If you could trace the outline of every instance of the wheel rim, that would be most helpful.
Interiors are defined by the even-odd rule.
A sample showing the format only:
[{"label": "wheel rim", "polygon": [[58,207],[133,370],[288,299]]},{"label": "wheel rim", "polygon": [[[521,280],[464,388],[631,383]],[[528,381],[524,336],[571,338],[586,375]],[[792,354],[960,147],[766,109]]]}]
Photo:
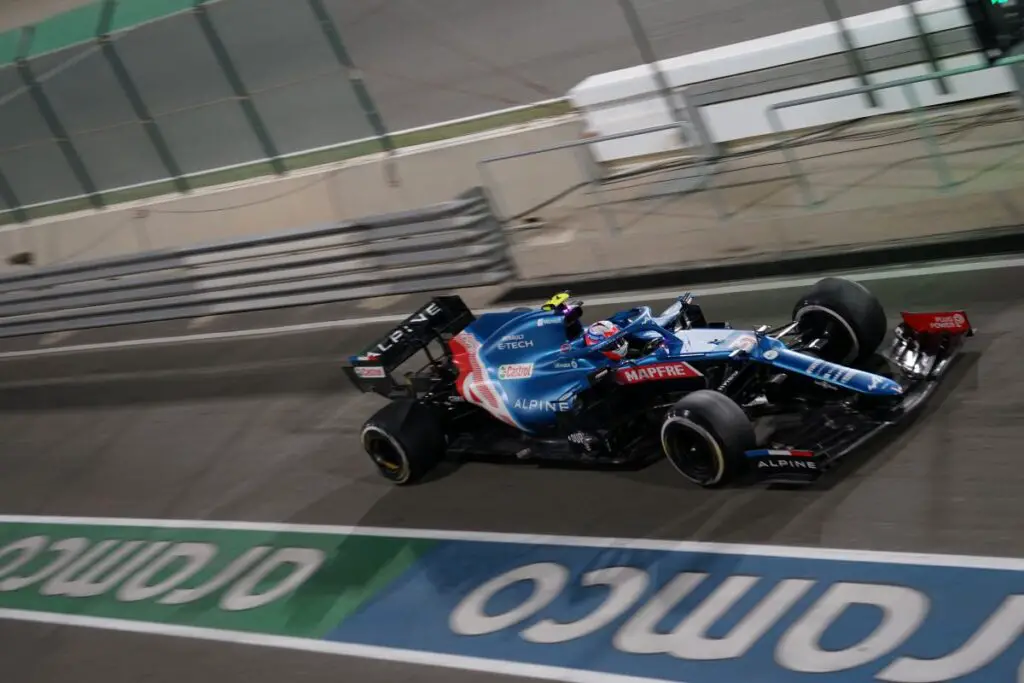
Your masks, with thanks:
[{"label": "wheel rim", "polygon": [[[807,305],[799,310],[795,317],[795,321],[805,324],[817,334],[822,335],[827,333],[830,346],[838,351],[833,362],[841,364],[849,363],[860,354],[859,341],[856,334],[844,318],[836,312],[822,306],[814,305]],[[841,332],[841,338],[837,338],[836,331]]]},{"label": "wheel rim", "polygon": [[662,445],[667,458],[677,471],[688,479],[702,486],[714,485],[721,481],[724,474],[725,462],[720,446],[711,434],[701,426],[681,416],[671,416],[664,422],[662,429]]},{"label": "wheel rim", "polygon": [[396,483],[401,483],[407,480],[409,476],[409,468],[407,459],[400,445],[391,437],[376,427],[367,427],[364,431],[362,440],[364,448],[382,475],[389,480]]}]

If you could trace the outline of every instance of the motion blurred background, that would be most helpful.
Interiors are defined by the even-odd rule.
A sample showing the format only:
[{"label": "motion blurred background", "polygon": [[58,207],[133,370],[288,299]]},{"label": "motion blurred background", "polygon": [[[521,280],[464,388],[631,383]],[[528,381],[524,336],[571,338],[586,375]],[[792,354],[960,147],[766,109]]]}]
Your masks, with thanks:
[{"label": "motion blurred background", "polygon": [[[60,212],[52,206],[66,199],[89,196],[96,206],[104,193],[121,190],[114,201],[236,180],[388,149],[403,131],[545,101],[557,113],[568,90],[588,76],[641,63],[641,53],[618,0],[115,0],[87,3],[76,0],[4,0],[0,41],[0,209],[8,219],[14,206],[30,207],[29,216]],[[632,0],[655,56],[671,57],[829,21],[829,13],[821,0],[724,0],[710,4],[685,0]],[[897,0],[837,0],[837,9],[847,16],[898,4]],[[538,116],[533,110],[506,112],[501,122],[511,123]],[[465,122],[466,132],[483,125]]]}]

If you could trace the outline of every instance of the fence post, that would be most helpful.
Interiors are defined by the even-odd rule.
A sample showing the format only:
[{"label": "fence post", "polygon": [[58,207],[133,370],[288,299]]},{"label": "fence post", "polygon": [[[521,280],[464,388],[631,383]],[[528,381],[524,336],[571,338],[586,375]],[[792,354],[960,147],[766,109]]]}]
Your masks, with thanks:
[{"label": "fence post", "polygon": [[814,194],[810,181],[804,172],[797,156],[788,141],[782,139],[785,133],[779,112],[774,106],[769,106],[766,110],[766,117],[775,136],[779,141],[779,145],[785,160],[790,169],[790,173],[794,177],[808,207],[812,207],[819,203]]},{"label": "fence post", "polygon": [[914,121],[924,141],[934,168],[938,176],[943,190],[950,188],[954,183],[938,142],[933,135],[925,115],[922,111],[921,103],[914,89],[913,84],[909,83],[901,86],[911,110]]},{"label": "fence post", "polygon": [[492,211],[499,223],[504,227],[510,222],[511,215],[507,210],[504,204],[504,198],[501,193],[499,187],[490,171],[489,164],[493,161],[488,158],[478,160],[477,165],[478,173],[481,180],[481,187],[488,199]]},{"label": "fence post", "polygon": [[63,155],[72,173],[93,207],[100,208],[104,206],[104,201],[68,133],[48,98],[29,63],[29,55],[35,32],[34,27],[27,27],[23,30],[15,61],[15,68],[25,88]]},{"label": "fence post", "polygon": [[20,200],[1,169],[0,170],[0,198],[2,198],[17,222],[24,222],[27,220],[27,215]]},{"label": "fence post", "polygon": [[[870,85],[867,76],[867,71],[859,55],[849,32],[846,27],[843,15],[835,0],[822,0],[830,21],[836,25],[847,61],[859,82],[863,86]],[[870,107],[878,107],[877,97],[872,90],[864,93]]]},{"label": "fence post", "polygon": [[210,0],[193,0],[193,12],[206,40],[231,87],[246,118],[275,173],[282,175],[286,173],[287,169],[272,138],[252,100],[223,41],[218,33],[209,15],[206,5]]},{"label": "fence post", "polygon": [[148,109],[138,89],[119,54],[111,37],[110,32],[117,6],[117,0],[104,0],[96,33],[96,38],[102,52],[108,63],[115,78],[125,94],[136,117],[178,191],[184,193],[189,191],[190,187],[182,172],[181,168]]},{"label": "fence post", "polygon": [[394,163],[396,146],[366,85],[361,72],[354,63],[345,46],[335,22],[331,18],[324,5],[322,0],[307,0],[337,61],[345,70],[352,88],[370,125],[374,131],[387,156],[385,166],[388,182],[392,186],[396,186],[400,183]]},{"label": "fence post", "polygon": [[[921,48],[924,53],[933,73],[940,73],[941,71],[937,56],[929,36],[914,5],[914,0],[901,0],[901,3],[905,6],[909,13],[912,22]],[[942,95],[946,95],[950,93],[950,89],[944,77],[939,76],[935,81],[938,92]]]},{"label": "fence post", "polygon": [[632,0],[619,0],[619,4],[642,60],[650,67],[659,90],[667,105],[675,123],[679,125],[681,140],[685,146],[687,142],[684,124],[688,123],[692,126],[707,157],[716,159],[718,151],[703,120],[701,112],[691,105],[685,96],[678,95],[684,106],[680,107],[670,83],[658,64],[657,59]]}]

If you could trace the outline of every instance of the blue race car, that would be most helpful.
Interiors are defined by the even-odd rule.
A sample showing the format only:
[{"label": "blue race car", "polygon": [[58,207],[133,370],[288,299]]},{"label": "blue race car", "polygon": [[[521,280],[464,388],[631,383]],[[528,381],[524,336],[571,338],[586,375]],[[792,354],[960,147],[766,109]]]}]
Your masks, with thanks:
[{"label": "blue race car", "polygon": [[[362,426],[361,442],[382,475],[397,485],[416,483],[446,456],[500,458],[518,461],[553,461],[636,467],[664,455],[687,480],[707,488],[747,479],[806,484],[879,432],[909,416],[933,390],[973,331],[965,312],[904,313],[885,354],[877,353],[889,331],[886,315],[878,299],[860,284],[841,278],[824,278],[796,301],[791,321],[769,329],[735,330],[726,322],[709,322],[692,295],[684,294],[658,316],[647,306],[634,307],[584,328],[583,303],[562,292],[541,306],[475,316],[458,296],[435,297],[376,343],[350,359],[344,371],[358,389],[391,399]],[[422,351],[425,363],[408,367],[411,359]]]}]

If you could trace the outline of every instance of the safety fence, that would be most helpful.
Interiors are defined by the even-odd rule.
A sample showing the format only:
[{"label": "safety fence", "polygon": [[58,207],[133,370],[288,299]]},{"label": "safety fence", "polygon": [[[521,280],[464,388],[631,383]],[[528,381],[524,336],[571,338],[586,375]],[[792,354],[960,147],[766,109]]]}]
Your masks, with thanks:
[{"label": "safety fence", "polygon": [[[982,173],[987,174],[1017,170],[1017,164],[1011,164],[1020,154],[1019,148],[1024,142],[1024,135],[1020,130],[1019,122],[1011,128],[1017,133],[989,140],[963,144],[951,149],[944,149],[941,143],[942,133],[937,129],[922,100],[920,93],[921,86],[927,83],[942,84],[992,70],[993,66],[986,63],[957,69],[938,70],[932,73],[850,88],[834,92],[814,95],[774,103],[765,108],[765,114],[791,176],[799,188],[806,207],[822,206],[827,199],[814,191],[813,172],[809,172],[802,163],[795,143],[801,134],[794,136],[786,126],[782,116],[783,111],[817,105],[827,105],[837,100],[869,96],[873,98],[886,91],[898,90],[902,95],[917,137],[920,141],[923,160],[932,168],[937,182],[935,186],[938,191],[949,191],[966,182],[968,178],[957,178],[951,168],[958,155],[982,152],[1002,152],[1002,158],[988,161]],[[999,67],[1006,67],[1016,72],[1024,66],[1024,55],[998,60]],[[794,128],[801,129],[806,118],[798,113],[790,118],[800,122]],[[974,180],[980,174],[971,174]],[[975,125],[975,131],[981,126]]]},{"label": "safety fence", "polygon": [[514,266],[502,234],[481,188],[473,188],[454,200],[414,211],[377,216],[368,219],[234,241],[42,269],[0,278],[0,338],[78,329],[196,317],[501,283],[514,276]]},{"label": "safety fence", "polygon": [[284,173],[295,154],[331,143],[364,142],[356,154],[388,150],[388,135],[335,27],[340,5],[333,0],[167,0],[159,2],[132,0],[101,0],[27,28],[0,34],[0,209],[19,214],[29,207],[64,198],[80,198],[95,208],[109,202],[104,193],[149,187],[156,192],[184,192],[196,186],[195,174],[219,170],[221,182],[233,180],[232,169],[258,161],[267,172]]},{"label": "safety fence", "polygon": [[[832,4],[847,15],[887,5],[891,0],[792,0],[783,11],[767,3],[747,3],[738,22],[736,8],[666,0],[504,0],[371,3],[334,0],[99,0],[34,24],[0,34],[0,224],[164,194],[171,194],[353,157],[391,150],[569,111],[566,92],[589,74],[706,49],[828,20]],[[749,83],[713,77],[707,97],[690,102],[695,107],[717,106],[751,95]],[[701,116],[687,109],[690,128],[681,132],[690,140],[701,134]],[[386,182],[404,183],[385,162]]]}]

